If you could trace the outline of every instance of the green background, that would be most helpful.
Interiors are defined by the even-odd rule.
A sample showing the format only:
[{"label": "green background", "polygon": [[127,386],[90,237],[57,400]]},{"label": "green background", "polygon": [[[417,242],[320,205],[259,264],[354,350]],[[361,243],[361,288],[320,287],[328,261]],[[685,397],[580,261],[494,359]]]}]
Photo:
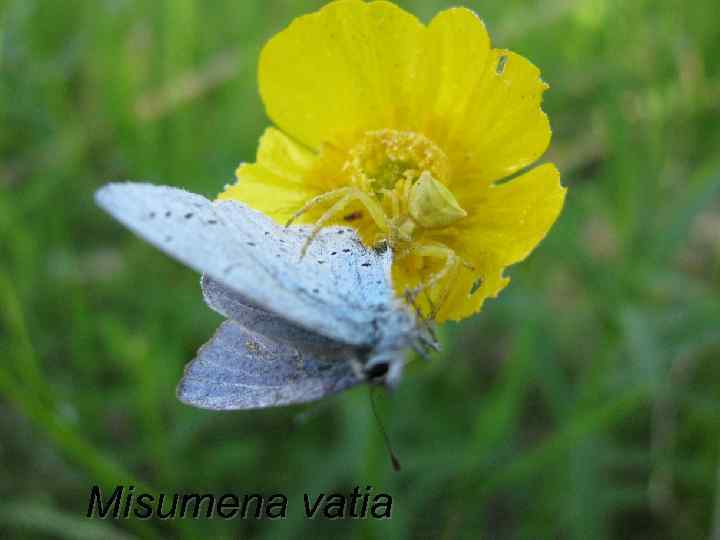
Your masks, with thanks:
[{"label": "green background", "polygon": [[[257,92],[256,61],[262,43],[300,14],[317,9],[319,1],[251,0],[8,0],[0,7],[0,537],[83,539],[170,538],[606,538],[720,538],[718,467],[720,431],[720,279],[718,260],[720,249],[720,38],[716,0],[467,1],[484,18],[496,45],[512,49],[534,60],[551,86],[544,103],[556,135],[545,159],[557,162],[569,191],[565,210],[549,237],[526,262],[510,270],[513,284],[473,319],[443,327],[444,352],[429,364],[415,363],[394,395],[379,394],[379,406],[404,469],[393,473],[363,388],[335,397],[322,406],[227,414],[194,410],[177,402],[173,391],[184,366],[221,320],[202,304],[197,276],[131,235],[94,206],[91,193],[108,179],[145,179],[214,196],[230,178],[239,161],[253,159],[258,137],[267,123]],[[287,521],[105,521],[84,519],[90,487],[95,483],[107,489],[123,483],[154,492],[285,493],[289,500]],[[307,521],[302,518],[302,494],[349,490],[369,484],[394,496],[392,521]],[[434,12],[457,2],[423,0],[400,3],[427,21]]]}]

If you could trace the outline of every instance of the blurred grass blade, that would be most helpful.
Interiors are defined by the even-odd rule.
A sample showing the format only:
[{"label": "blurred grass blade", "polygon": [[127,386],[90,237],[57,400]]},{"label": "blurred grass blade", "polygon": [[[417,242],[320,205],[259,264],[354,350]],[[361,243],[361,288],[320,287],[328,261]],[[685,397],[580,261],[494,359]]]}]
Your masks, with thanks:
[{"label": "blurred grass blade", "polygon": [[532,476],[565,456],[568,450],[584,439],[588,434],[602,432],[628,416],[636,409],[647,402],[649,394],[648,388],[637,387],[626,392],[603,406],[579,413],[557,432],[549,437],[535,448],[526,452],[506,465],[497,467],[489,476],[471,485],[480,493],[487,495],[499,488],[506,487],[527,480]]},{"label": "blurred grass blade", "polygon": [[69,514],[33,501],[8,501],[0,504],[0,529],[10,528],[22,532],[28,532],[34,535],[45,535],[64,540],[134,540],[140,538],[117,529],[112,525],[112,521],[92,520],[73,514]]},{"label": "blurred grass blade", "polygon": [[[66,419],[62,418],[56,403],[49,403],[47,398],[48,386],[39,369],[35,351],[26,330],[23,314],[11,283],[7,277],[0,273],[0,289],[2,305],[6,308],[3,312],[3,321],[8,330],[4,334],[10,345],[8,349],[14,353],[12,357],[18,366],[18,374],[14,378],[7,364],[0,364],[0,395],[4,394],[24,414],[50,437],[59,448],[78,464],[85,468],[93,482],[105,486],[132,484],[144,492],[156,493],[137,480],[118,463],[106,456],[82,437]],[[137,520],[131,520],[131,526],[143,532],[146,538],[156,537],[148,524]]]},{"label": "blurred grass blade", "polygon": [[675,255],[680,247],[688,240],[692,226],[696,217],[705,209],[720,201],[720,160],[714,160],[710,163],[705,165],[689,179],[682,198],[668,208],[661,218],[660,226],[663,232],[657,235],[656,251],[659,260],[664,260]]}]

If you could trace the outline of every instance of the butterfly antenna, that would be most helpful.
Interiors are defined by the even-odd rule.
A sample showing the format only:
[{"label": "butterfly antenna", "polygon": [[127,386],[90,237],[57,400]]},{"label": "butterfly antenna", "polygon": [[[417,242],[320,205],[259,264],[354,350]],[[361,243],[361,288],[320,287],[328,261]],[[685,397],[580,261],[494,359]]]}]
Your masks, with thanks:
[{"label": "butterfly antenna", "polygon": [[392,448],[391,442],[380,417],[377,410],[375,398],[374,387],[369,387],[369,391],[371,406],[374,416],[384,440],[386,448],[392,464],[393,468],[396,472],[401,470],[401,466],[399,461]]}]

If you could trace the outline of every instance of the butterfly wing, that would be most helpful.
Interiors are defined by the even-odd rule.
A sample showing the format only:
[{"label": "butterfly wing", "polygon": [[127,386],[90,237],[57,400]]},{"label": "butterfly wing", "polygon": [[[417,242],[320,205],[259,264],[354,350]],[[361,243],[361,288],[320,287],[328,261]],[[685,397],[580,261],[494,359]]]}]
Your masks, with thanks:
[{"label": "butterfly wing", "polygon": [[246,328],[234,321],[225,321],[210,341],[199,350],[195,359],[189,363],[177,390],[177,398],[186,404],[206,409],[219,410],[253,409],[301,403],[316,400],[348,388],[361,382],[347,357],[322,357],[301,351],[289,344],[276,341]]},{"label": "butterfly wing", "polygon": [[289,344],[300,350],[324,356],[348,349],[346,345],[296,325],[258,306],[253,305],[251,301],[204,273],[201,280],[201,288],[206,304],[213,310],[244,327],[273,340]]},{"label": "butterfly wing", "polygon": [[105,210],[137,234],[169,255],[216,281],[256,306],[311,332],[351,346],[368,347],[377,343],[377,320],[379,314],[399,309],[395,301],[390,276],[391,255],[389,250],[381,253],[365,248],[352,229],[334,227],[324,228],[313,241],[304,257],[300,258],[300,251],[310,231],[305,227],[284,228],[262,214],[234,201],[211,202],[204,197],[171,187],[129,182],[108,184],[96,192],[96,201]]}]

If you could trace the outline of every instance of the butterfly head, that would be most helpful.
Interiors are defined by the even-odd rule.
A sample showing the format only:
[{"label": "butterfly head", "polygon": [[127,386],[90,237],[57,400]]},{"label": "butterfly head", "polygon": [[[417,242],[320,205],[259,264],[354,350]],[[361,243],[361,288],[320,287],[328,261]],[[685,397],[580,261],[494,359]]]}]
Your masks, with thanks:
[{"label": "butterfly head", "polygon": [[381,385],[391,389],[395,387],[401,379],[402,373],[405,363],[405,354],[401,351],[390,351],[376,353],[370,356],[363,368],[363,374],[365,378],[369,383]]},{"label": "butterfly head", "polygon": [[428,352],[439,349],[431,324],[421,319],[407,308],[392,310],[378,321],[379,338],[377,344],[368,354],[362,368],[363,376],[368,382],[384,386],[391,389],[395,387],[401,379],[403,370],[408,358],[408,349],[412,349],[425,359]]}]

